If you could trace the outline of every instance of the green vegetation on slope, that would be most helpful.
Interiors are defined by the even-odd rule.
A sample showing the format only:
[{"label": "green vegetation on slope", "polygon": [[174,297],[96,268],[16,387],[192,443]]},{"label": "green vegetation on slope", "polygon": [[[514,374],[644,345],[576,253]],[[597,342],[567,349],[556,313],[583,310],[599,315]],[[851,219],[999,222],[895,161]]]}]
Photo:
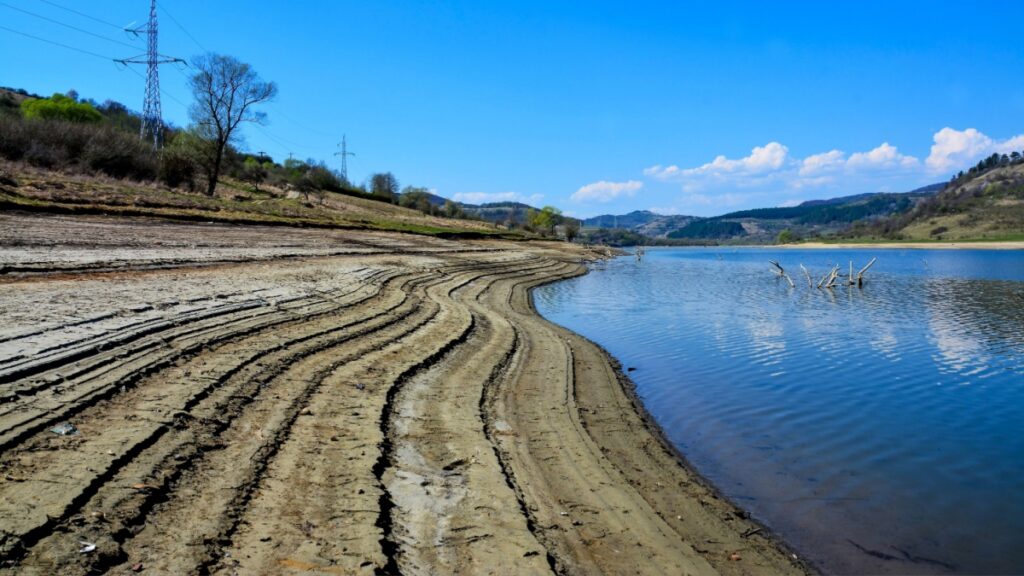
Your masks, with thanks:
[{"label": "green vegetation on slope", "polygon": [[745,235],[745,230],[741,223],[733,221],[728,221],[716,219],[708,219],[704,220],[698,220],[690,223],[684,227],[668,234],[668,238],[691,239],[713,239],[717,240],[731,238]]},{"label": "green vegetation on slope", "polygon": [[838,236],[846,240],[881,240],[918,241],[1015,240],[1024,237],[1024,156],[1016,152],[1009,154],[993,154],[965,172],[961,172],[939,193],[916,204],[908,210],[883,219],[858,221]]}]

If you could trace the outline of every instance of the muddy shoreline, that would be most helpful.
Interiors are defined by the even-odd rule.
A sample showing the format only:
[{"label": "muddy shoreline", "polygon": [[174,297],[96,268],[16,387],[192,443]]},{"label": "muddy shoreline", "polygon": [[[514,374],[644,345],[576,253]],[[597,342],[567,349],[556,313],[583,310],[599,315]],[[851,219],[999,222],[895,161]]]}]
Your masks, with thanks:
[{"label": "muddy shoreline", "polygon": [[0,370],[0,571],[7,573],[275,573],[800,574],[812,571],[763,527],[722,497],[690,468],[646,412],[617,362],[594,344],[541,318],[532,305],[533,287],[586,273],[585,262],[608,254],[561,243],[451,240],[382,233],[177,224],[153,227],[132,219],[3,215]]}]

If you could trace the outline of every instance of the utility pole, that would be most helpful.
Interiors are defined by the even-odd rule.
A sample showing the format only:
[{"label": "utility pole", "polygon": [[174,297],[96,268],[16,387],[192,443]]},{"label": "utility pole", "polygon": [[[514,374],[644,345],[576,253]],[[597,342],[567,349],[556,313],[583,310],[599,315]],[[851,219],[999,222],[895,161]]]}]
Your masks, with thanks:
[{"label": "utility pole", "polygon": [[343,133],[343,139],[339,146],[341,147],[341,151],[334,154],[341,157],[341,174],[346,183],[349,183],[347,172],[347,156],[355,156],[355,154],[347,151],[346,137]]},{"label": "utility pole", "polygon": [[182,59],[160,55],[158,51],[158,38],[157,5],[156,0],[151,0],[151,6],[149,19],[147,24],[127,31],[137,35],[143,32],[147,34],[147,54],[115,61],[125,65],[134,64],[147,64],[146,85],[140,134],[140,139],[145,139],[149,133],[152,137],[154,149],[158,149],[162,144],[162,115],[160,93],[159,74],[158,69],[160,64],[186,62]]}]

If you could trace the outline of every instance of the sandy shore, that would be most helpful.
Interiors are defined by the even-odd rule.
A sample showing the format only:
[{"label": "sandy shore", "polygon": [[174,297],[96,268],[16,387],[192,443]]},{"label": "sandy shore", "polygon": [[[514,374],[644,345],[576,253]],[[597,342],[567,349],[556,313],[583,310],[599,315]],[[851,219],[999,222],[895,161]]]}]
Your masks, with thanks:
[{"label": "sandy shore", "polygon": [[922,243],[908,242],[878,243],[830,243],[810,242],[795,244],[771,246],[775,248],[790,248],[835,249],[839,248],[870,249],[973,249],[1006,250],[1024,250],[1024,241],[1000,241],[996,242],[926,242]]},{"label": "sandy shore", "polygon": [[0,215],[0,485],[0,560],[3,571],[32,574],[126,573],[139,568],[147,573],[502,574],[799,574],[807,570],[765,531],[686,468],[645,415],[613,360],[591,342],[539,318],[531,305],[530,287],[585,273],[584,261],[601,255],[559,243],[462,242],[384,234],[145,223],[107,219]]}]

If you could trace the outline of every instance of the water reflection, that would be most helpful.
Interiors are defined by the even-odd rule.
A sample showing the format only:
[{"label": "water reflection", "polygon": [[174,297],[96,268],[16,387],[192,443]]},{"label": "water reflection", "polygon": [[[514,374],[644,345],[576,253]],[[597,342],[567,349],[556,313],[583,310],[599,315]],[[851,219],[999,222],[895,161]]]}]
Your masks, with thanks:
[{"label": "water reflection", "polygon": [[[875,255],[865,251],[651,250],[643,262],[620,258],[587,276],[540,289],[535,296],[539,310],[548,317],[595,340],[638,371],[633,373],[640,395],[671,438],[704,474],[834,573],[1008,572],[1024,567],[1024,552],[1016,536],[1024,531],[1024,436],[1019,433],[1024,413],[1024,255],[1017,253],[907,251],[883,253],[863,289],[842,286],[833,291],[809,290],[805,281],[793,288],[771,276],[766,259],[775,257],[794,270],[801,261],[819,275],[837,262],[863,263]],[[896,558],[886,560],[865,550]]]}]

